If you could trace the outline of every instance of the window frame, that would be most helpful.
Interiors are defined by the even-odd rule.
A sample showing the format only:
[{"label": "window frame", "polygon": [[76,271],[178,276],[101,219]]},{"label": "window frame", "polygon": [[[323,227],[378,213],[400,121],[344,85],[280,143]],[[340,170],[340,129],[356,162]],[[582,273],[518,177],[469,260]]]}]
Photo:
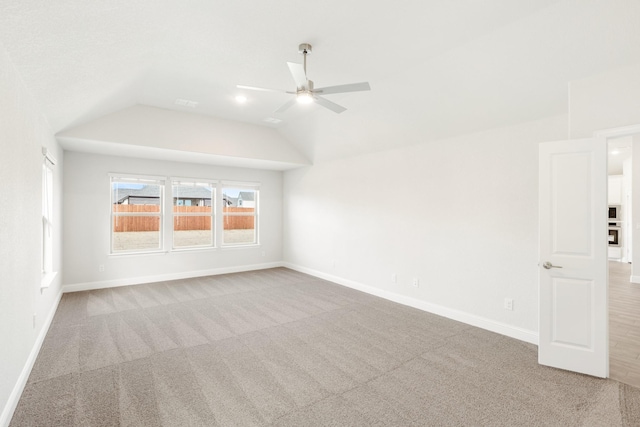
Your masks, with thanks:
[{"label": "window frame", "polygon": [[[117,256],[121,255],[142,254],[149,254],[166,252],[164,239],[165,235],[165,195],[167,178],[159,176],[130,174],[109,173],[109,183],[110,213],[109,218],[110,222],[109,227],[109,255]],[[124,250],[114,250],[114,225],[116,217],[158,217],[159,227],[158,233],[159,245],[157,248],[140,249],[140,248]],[[146,212],[126,213],[114,212],[113,206],[116,202],[114,195],[115,191],[113,186],[114,182],[121,183],[159,185],[159,212]]]},{"label": "window frame", "polygon": [[[259,220],[260,216],[259,213],[260,205],[259,201],[260,197],[260,183],[231,181],[222,181],[220,185],[220,205],[221,215],[219,237],[220,235],[220,247],[225,248],[230,248],[256,246],[260,246]],[[225,243],[224,238],[224,229],[225,219],[228,217],[241,217],[244,216],[249,216],[254,217],[254,241],[250,243],[243,242],[237,243]],[[254,192],[254,211],[251,213],[237,212],[224,212],[225,205],[224,200],[226,188],[237,190],[248,190]]]},{"label": "window frame", "polygon": [[53,228],[54,224],[53,215],[53,201],[54,197],[53,192],[53,163],[45,156],[42,167],[42,242],[41,265],[41,284],[44,288],[49,285],[47,277],[53,275]]},{"label": "window frame", "polygon": [[[213,249],[217,247],[217,214],[216,210],[217,208],[218,186],[219,184],[217,180],[195,178],[175,177],[171,177],[167,180],[171,185],[171,199],[167,201],[167,206],[171,206],[171,251],[181,251],[200,250]],[[174,186],[176,182],[198,185],[199,184],[208,184],[211,189],[211,209],[209,213],[204,212],[182,213],[174,211],[174,207],[179,205],[174,205]],[[175,246],[175,219],[181,217],[200,217],[203,216],[210,216],[211,245]]]}]

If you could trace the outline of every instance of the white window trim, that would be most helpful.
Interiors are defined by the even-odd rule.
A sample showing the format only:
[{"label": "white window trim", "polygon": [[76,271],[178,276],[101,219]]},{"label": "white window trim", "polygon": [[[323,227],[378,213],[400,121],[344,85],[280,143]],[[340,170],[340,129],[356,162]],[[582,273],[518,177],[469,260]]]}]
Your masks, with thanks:
[{"label": "white window trim", "polygon": [[[125,173],[108,173],[109,181],[109,204],[110,210],[109,221],[109,245],[107,256],[112,257],[124,257],[146,255],[164,255],[172,253],[180,253],[225,250],[239,250],[245,248],[253,248],[261,246],[259,229],[260,207],[260,193],[261,183],[257,182],[222,180],[202,178],[133,174]],[[113,186],[114,178],[119,182],[136,184],[141,183],[158,183],[161,187],[161,213],[151,212],[142,212],[131,215],[116,215],[119,216],[160,216],[160,249],[113,251],[113,223],[114,219],[113,204]],[[173,181],[208,183],[215,189],[215,194],[212,200],[213,246],[199,246],[173,247]],[[253,216],[255,227],[255,243],[223,243],[224,215],[233,216]],[[242,190],[251,190],[256,192],[255,209],[254,213],[223,213],[223,189],[226,187]],[[180,214],[180,216],[202,216],[201,212],[191,214]],[[168,187],[172,193],[167,197]]]},{"label": "white window trim", "polygon": [[54,218],[54,168],[56,161],[46,147],[42,147],[43,161],[42,172],[42,231],[41,272],[41,278],[40,287],[41,291],[50,286],[58,273],[54,270],[54,231],[53,227],[55,223]]},{"label": "white window trim", "polygon": [[[260,246],[259,219],[260,200],[260,183],[229,181],[222,181],[220,185],[220,212],[219,231],[218,233],[220,240],[219,246],[223,249],[250,247],[255,247]],[[254,216],[255,236],[255,242],[249,243],[224,243],[224,220],[226,216]],[[255,209],[253,213],[229,212],[225,213],[223,209],[224,207],[223,199],[224,195],[224,188],[231,188],[239,190],[250,190],[255,192]]]},{"label": "white window trim", "polygon": [[[172,177],[168,180],[171,184],[171,196],[167,202],[167,206],[171,214],[171,221],[170,225],[171,235],[171,250],[175,252],[206,250],[216,249],[217,237],[217,211],[219,188],[219,182],[215,180],[196,178],[176,177]],[[211,209],[210,213],[195,212],[191,213],[176,213],[173,209],[173,190],[174,182],[181,183],[195,184],[194,183],[208,184],[212,187]],[[202,216],[210,216],[211,224],[212,241],[211,245],[181,246],[176,247],[174,243],[175,239],[174,218],[182,216],[188,217],[191,216],[195,217]]]},{"label": "white window trim", "polygon": [[[165,199],[166,187],[168,178],[163,176],[143,175],[129,174],[109,173],[109,202],[110,213],[109,218],[110,222],[109,227],[109,248],[108,255],[115,256],[145,254],[155,254],[168,253],[165,249],[164,234],[166,217],[165,212],[165,207],[166,197]],[[125,216],[155,216],[159,217],[159,248],[124,250],[114,251],[113,246],[113,234],[114,218]],[[141,183],[156,184],[160,186],[160,212],[140,212],[132,214],[121,214],[113,212],[113,205],[115,201],[113,195],[113,185],[115,179],[115,182],[137,184]]]}]

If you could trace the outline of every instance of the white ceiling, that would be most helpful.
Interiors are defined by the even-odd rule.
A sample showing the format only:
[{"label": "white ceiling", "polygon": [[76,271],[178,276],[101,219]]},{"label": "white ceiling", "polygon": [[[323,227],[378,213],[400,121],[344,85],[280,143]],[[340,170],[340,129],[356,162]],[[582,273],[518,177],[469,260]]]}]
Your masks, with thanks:
[{"label": "white ceiling", "polygon": [[632,157],[633,135],[608,139],[608,175],[619,175],[623,174],[623,163]]},{"label": "white ceiling", "polygon": [[[0,3],[0,47],[4,48],[56,133],[138,104],[200,114],[274,128],[312,161],[351,155],[421,142],[567,112],[567,83],[610,69],[640,62],[640,3],[636,0],[440,0],[405,0],[393,3],[380,0],[280,0],[274,3],[262,0],[224,1],[200,0],[58,0],[5,0]],[[314,45],[308,63],[308,74],[318,87],[369,80],[373,91],[326,96],[349,109],[339,115],[317,106],[295,106],[284,114],[276,115],[272,112],[288,99],[286,94],[246,92],[250,100],[242,106],[234,102],[238,84],[293,90],[293,85],[285,61],[302,62],[296,46],[304,41]],[[176,98],[198,101],[196,109],[175,105]],[[268,116],[283,119],[277,126],[263,121]]]}]

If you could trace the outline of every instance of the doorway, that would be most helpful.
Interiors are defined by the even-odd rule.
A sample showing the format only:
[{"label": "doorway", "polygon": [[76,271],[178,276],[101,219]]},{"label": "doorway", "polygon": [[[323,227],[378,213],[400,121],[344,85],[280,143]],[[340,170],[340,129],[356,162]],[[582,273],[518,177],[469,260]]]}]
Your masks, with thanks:
[{"label": "doorway", "polygon": [[[591,138],[544,142],[539,145],[539,318],[538,362],[544,365],[600,377],[610,377],[610,348],[615,347],[617,352],[625,353],[628,357],[616,371],[614,378],[626,375],[623,381],[629,382],[640,377],[636,363],[640,361],[640,356],[619,339],[623,336],[633,336],[634,342],[640,341],[640,322],[629,318],[627,313],[616,314],[619,319],[624,319],[630,328],[614,335],[617,340],[610,340],[609,327],[609,268],[607,235],[609,221],[613,218],[607,216],[608,201],[607,196],[607,141],[620,137],[640,135],[640,124],[627,127],[598,131]],[[626,229],[631,232],[631,224],[637,232],[629,239],[631,252],[619,252],[615,267],[624,266],[621,259],[625,254],[633,263],[626,268],[636,268],[636,272],[618,271],[618,277],[631,279],[624,282],[625,290],[640,288],[640,179],[634,192],[639,193],[628,205],[638,204],[627,217],[633,221]],[[617,298],[632,311],[640,311],[630,308],[629,294]],[[640,147],[636,153],[636,167],[640,168]],[[614,212],[613,223],[619,216]],[[619,229],[617,239],[623,234]]]},{"label": "doorway", "polygon": [[634,233],[634,223],[640,221],[633,221],[633,192],[634,180],[640,188],[640,176],[633,177],[633,141],[637,140],[640,149],[640,134],[628,135],[607,138],[608,154],[608,202],[609,206],[608,273],[609,348],[609,366],[610,378],[640,388],[640,284],[631,283],[633,273]]}]

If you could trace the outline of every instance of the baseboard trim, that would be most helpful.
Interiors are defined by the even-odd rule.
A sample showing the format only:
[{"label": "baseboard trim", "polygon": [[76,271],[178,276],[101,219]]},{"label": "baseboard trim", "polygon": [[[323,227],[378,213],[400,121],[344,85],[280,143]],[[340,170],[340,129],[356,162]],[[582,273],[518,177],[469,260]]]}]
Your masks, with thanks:
[{"label": "baseboard trim", "polygon": [[631,277],[630,275],[630,281],[631,283],[640,284],[640,276],[636,276],[632,275]]},{"label": "baseboard trim", "polygon": [[51,309],[50,310],[38,335],[21,373],[9,397],[0,417],[0,426],[7,427],[9,425],[29,377],[45,338],[48,332],[61,299],[63,292],[60,290]]},{"label": "baseboard trim", "polygon": [[379,289],[357,282],[298,265],[284,262],[282,265],[287,268],[307,274],[376,296],[408,306],[464,323],[533,344],[538,345],[538,334],[535,332],[457,310],[387,291]]},{"label": "baseboard trim", "polygon": [[207,276],[242,272],[272,268],[281,267],[283,266],[282,262],[271,262],[267,263],[219,268],[212,269],[191,271],[150,276],[143,276],[131,278],[70,284],[63,285],[62,289],[63,293],[101,289],[165,281]]}]

